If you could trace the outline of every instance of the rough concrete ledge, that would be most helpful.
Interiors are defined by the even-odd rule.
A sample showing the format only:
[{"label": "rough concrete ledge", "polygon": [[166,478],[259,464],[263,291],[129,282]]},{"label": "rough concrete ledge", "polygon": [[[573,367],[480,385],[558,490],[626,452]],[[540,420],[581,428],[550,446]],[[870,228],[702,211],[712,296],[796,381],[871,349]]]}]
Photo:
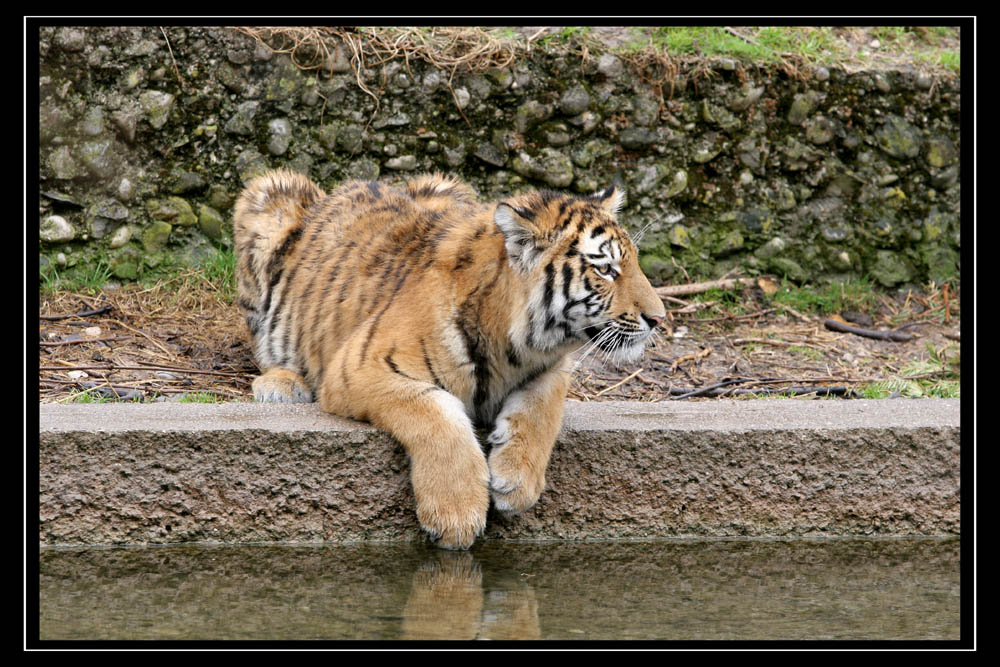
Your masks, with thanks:
[{"label": "rough concrete ledge", "polygon": [[[960,401],[956,399],[855,400],[634,403],[570,403],[547,476],[547,488],[536,507],[507,520],[491,511],[485,538],[578,539],[678,536],[955,535],[960,533]],[[132,544],[192,542],[304,542],[424,539],[416,521],[406,456],[400,444],[375,428],[322,413],[316,405],[287,406],[233,403],[216,405],[156,404],[40,405],[39,533],[41,545]]]}]

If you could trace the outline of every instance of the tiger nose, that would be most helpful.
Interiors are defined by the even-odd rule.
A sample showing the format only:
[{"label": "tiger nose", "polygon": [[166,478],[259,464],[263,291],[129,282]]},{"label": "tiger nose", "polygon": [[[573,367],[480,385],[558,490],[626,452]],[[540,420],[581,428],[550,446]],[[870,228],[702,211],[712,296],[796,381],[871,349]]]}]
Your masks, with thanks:
[{"label": "tiger nose", "polygon": [[651,328],[655,328],[657,326],[663,321],[664,317],[660,315],[651,315],[643,313],[642,316],[643,318]]}]

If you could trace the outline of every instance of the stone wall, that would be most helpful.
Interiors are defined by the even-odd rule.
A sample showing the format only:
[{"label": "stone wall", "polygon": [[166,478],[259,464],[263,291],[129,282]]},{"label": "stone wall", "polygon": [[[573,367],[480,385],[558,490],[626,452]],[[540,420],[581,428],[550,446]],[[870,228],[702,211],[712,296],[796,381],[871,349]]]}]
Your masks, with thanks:
[{"label": "stone wall", "polygon": [[453,77],[420,61],[392,60],[360,73],[376,99],[360,87],[344,50],[336,51],[323,70],[304,71],[246,36],[226,28],[40,27],[39,174],[40,265],[43,271],[84,274],[103,262],[117,279],[126,280],[170,266],[197,264],[230,244],[232,203],[247,179],[269,167],[285,166],[305,172],[327,189],[350,177],[393,181],[427,169],[460,174],[485,196],[497,197],[531,185],[588,194],[613,182],[625,185],[629,200],[622,217],[629,230],[641,231],[642,266],[655,282],[682,281],[681,266],[693,277],[715,277],[739,265],[748,274],[767,272],[799,281],[868,277],[886,287],[958,276],[960,239],[960,79],[939,79],[911,71],[856,72],[819,68],[802,81],[774,68],[749,68],[729,59],[708,63],[656,90],[621,58],[606,52],[586,60],[552,45],[501,69]]}]

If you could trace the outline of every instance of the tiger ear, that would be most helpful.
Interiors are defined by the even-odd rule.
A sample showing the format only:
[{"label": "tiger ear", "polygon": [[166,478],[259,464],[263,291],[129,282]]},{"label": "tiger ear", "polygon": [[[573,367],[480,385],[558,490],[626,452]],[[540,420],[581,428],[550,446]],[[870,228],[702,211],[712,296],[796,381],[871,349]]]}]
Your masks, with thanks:
[{"label": "tiger ear", "polygon": [[612,185],[604,190],[594,193],[591,198],[597,199],[601,207],[607,212],[612,215],[616,215],[624,205],[626,201],[626,194],[623,189],[615,185]]},{"label": "tiger ear", "polygon": [[534,216],[532,211],[516,207],[506,203],[499,203],[494,214],[494,221],[504,236],[505,246],[511,265],[516,269],[527,272],[533,268],[541,254],[542,245],[538,229],[531,220]]}]

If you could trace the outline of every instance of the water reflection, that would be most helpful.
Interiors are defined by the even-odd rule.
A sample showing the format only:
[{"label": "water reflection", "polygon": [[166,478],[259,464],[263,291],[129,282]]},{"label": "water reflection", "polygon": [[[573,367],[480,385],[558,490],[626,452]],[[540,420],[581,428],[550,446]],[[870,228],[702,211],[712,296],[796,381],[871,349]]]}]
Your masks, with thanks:
[{"label": "water reflection", "polygon": [[403,611],[402,638],[421,640],[446,639],[487,639],[494,640],[517,639],[540,639],[540,631],[537,605],[533,589],[522,581],[507,581],[487,593],[483,590],[481,566],[470,552],[437,552],[414,573],[410,593]]},{"label": "water reflection", "polygon": [[482,542],[470,552],[447,552],[420,544],[325,546],[157,547],[146,548],[43,550],[40,554],[40,638],[45,639],[457,639],[959,639],[959,543],[958,539],[789,541],[735,540],[575,543]]}]

